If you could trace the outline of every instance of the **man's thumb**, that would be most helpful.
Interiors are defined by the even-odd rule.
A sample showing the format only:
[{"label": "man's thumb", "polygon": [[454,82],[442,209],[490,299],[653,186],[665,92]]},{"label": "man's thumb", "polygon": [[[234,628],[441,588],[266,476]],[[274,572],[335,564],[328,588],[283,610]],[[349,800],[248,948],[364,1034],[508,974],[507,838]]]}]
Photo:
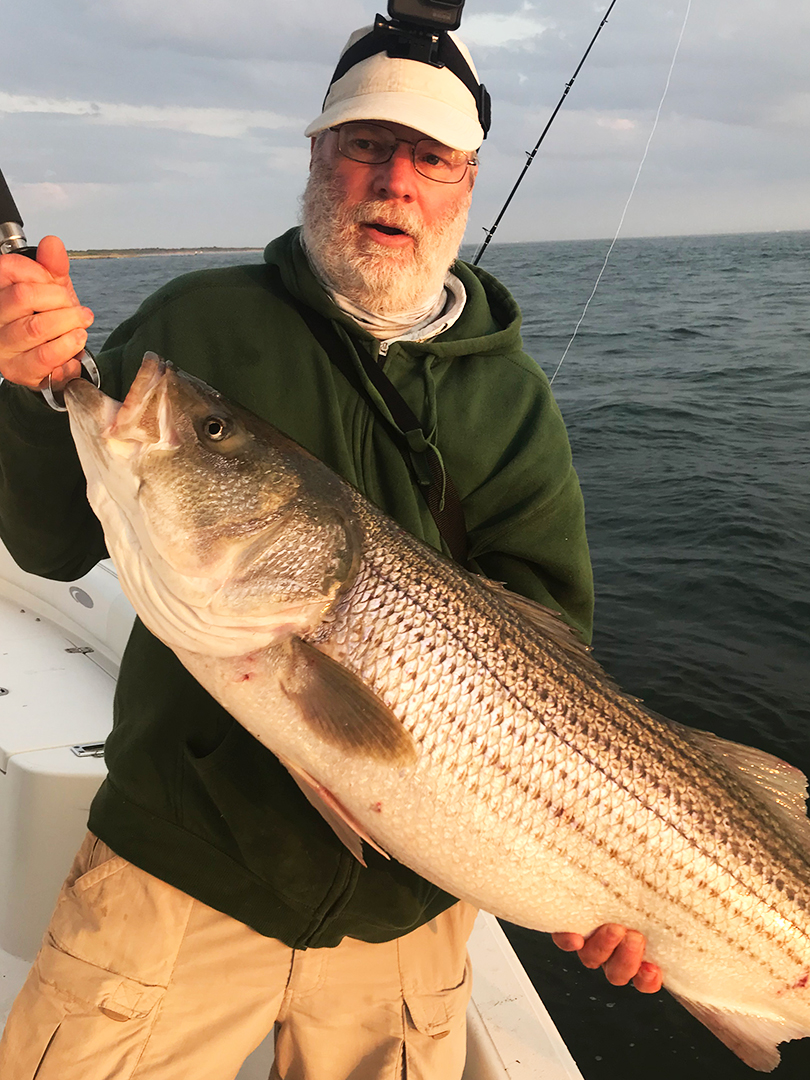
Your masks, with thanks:
[{"label": "man's thumb", "polygon": [[70,263],[64,244],[58,237],[49,235],[41,239],[37,247],[37,260],[59,283],[64,283],[69,276]]}]

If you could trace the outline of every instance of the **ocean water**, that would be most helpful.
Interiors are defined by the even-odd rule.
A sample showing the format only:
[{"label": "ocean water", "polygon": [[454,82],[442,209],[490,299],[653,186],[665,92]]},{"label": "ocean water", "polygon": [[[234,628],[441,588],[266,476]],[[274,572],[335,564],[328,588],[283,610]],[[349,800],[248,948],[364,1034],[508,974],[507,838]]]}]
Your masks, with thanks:
[{"label": "ocean water", "polygon": [[[553,387],[566,420],[585,499],[597,591],[596,656],[625,689],[668,717],[760,747],[810,770],[810,280],[810,232],[620,241]],[[587,972],[538,934],[508,926],[509,935],[587,1080],[641,1080],[652,1069],[660,1080],[743,1080],[754,1075],[665,993],[651,997],[608,985],[601,973]],[[482,263],[514,292],[523,309],[525,347],[550,376],[554,373],[604,262],[607,241],[490,246]],[[260,259],[243,252],[75,262],[74,279],[81,297],[97,311],[90,347],[99,347],[107,333],[159,284],[186,270]],[[785,1046],[779,1077],[789,1080],[810,1076],[810,1042]]]},{"label": "ocean water", "polygon": [[[579,333],[553,385],[569,430],[574,457],[584,493],[596,583],[595,653],[624,688],[667,717],[763,748],[810,771],[810,233],[801,233],[622,241],[618,244]],[[754,1075],[665,993],[646,998],[629,988],[610,988],[600,973],[586,972],[540,935],[514,927],[508,934],[587,1080],[642,1080],[652,1069],[659,1080],[743,1080]],[[550,376],[554,373],[603,263],[608,243],[498,246],[484,263],[514,291],[525,314],[525,346]],[[777,1077],[796,1080],[810,1076],[810,1042],[786,1044]]]}]

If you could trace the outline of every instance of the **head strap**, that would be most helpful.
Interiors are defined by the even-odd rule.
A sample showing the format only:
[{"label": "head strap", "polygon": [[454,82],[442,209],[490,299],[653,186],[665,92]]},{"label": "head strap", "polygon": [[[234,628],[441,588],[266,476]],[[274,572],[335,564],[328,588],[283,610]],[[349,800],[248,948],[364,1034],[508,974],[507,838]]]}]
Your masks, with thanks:
[{"label": "head strap", "polygon": [[327,97],[332,85],[352,67],[370,57],[384,51],[392,58],[407,59],[429,64],[438,68],[446,67],[468,88],[476,103],[479,120],[485,139],[491,124],[491,98],[484,85],[478,82],[464,56],[446,31],[433,31],[387,21],[377,13],[372,31],[349,47],[340,58],[327,90]]}]

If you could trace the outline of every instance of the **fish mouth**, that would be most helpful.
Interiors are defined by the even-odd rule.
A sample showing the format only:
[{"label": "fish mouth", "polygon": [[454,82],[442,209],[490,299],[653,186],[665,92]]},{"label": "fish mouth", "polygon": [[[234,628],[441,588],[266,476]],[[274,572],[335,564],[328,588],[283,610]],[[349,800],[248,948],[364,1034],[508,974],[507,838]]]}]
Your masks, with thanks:
[{"label": "fish mouth", "polygon": [[148,351],[144,356],[141,366],[123,402],[117,401],[83,378],[77,378],[70,381],[64,391],[65,402],[72,419],[77,420],[87,427],[87,420],[93,421],[98,429],[98,434],[113,438],[124,438],[137,427],[154,396],[159,393],[168,371],[172,370],[172,365],[154,353]]},{"label": "fish mouth", "polygon": [[74,379],[65,387],[64,395],[74,439],[83,445],[87,456],[95,459],[100,463],[109,457],[129,459],[148,451],[176,449],[181,441],[174,423],[169,391],[174,370],[171,364],[152,352],[147,352],[123,403],[111,398],[84,379]]},{"label": "fish mouth", "polygon": [[109,439],[145,443],[158,443],[169,446],[178,444],[170,418],[168,395],[169,376],[174,370],[172,365],[154,352],[147,351],[144,355],[140,368],[121,406],[104,435]]},{"label": "fish mouth", "polygon": [[69,382],[64,389],[63,395],[69,415],[72,429],[77,426],[88,434],[96,437],[110,427],[121,407],[121,403],[105,394],[91,382],[77,377]]}]

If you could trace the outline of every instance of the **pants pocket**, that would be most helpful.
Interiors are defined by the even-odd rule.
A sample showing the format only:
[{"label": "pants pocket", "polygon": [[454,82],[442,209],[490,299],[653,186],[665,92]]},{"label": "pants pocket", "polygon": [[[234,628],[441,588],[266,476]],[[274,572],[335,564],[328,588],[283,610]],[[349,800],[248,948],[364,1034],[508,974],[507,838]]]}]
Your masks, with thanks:
[{"label": "pants pocket", "polygon": [[460,984],[433,991],[412,989],[406,993],[403,1006],[403,1033],[401,1067],[401,1080],[433,1080],[436,1076],[446,1080],[461,1080],[465,1064],[467,1044],[466,1029],[466,1009],[470,997],[471,983],[470,965],[468,961]]},{"label": "pants pocket", "polygon": [[60,1028],[61,1018],[58,1009],[42,1010],[35,1023],[13,1025],[11,1016],[0,1044],[0,1075],[6,1080],[41,1080],[43,1063]]},{"label": "pants pocket", "polygon": [[442,1037],[453,1027],[462,1025],[471,991],[471,973],[467,950],[467,942],[478,912],[470,903],[458,902],[430,922],[396,941],[404,1000],[414,1027],[423,1034],[433,1038]]},{"label": "pants pocket", "polygon": [[97,966],[58,948],[49,941],[45,941],[35,962],[35,970],[42,983],[70,1001],[83,1006],[88,1010],[97,1010],[108,1019],[120,1022],[133,1019],[144,1019],[149,1015],[165,993],[166,985],[147,983]]},{"label": "pants pocket", "polygon": [[409,1080],[420,1080],[440,1076],[445,1080],[461,1080],[466,1053],[466,1011],[471,992],[472,974],[466,946],[477,912],[471,905],[459,902],[427,924],[397,941],[403,997],[403,1026],[402,1075]]},{"label": "pants pocket", "polygon": [[461,981],[455,986],[433,990],[421,989],[412,989],[405,992],[405,1003],[408,1018],[415,1029],[422,1034],[436,1040],[444,1038],[463,1024],[471,993],[472,976],[469,960],[467,960]]},{"label": "pants pocket", "polygon": [[149,987],[102,970],[60,951],[46,941],[40,951],[26,983],[14,1004],[0,1046],[0,1076],[5,1080],[118,1080],[128,1080],[136,1068],[149,1037],[159,1003],[165,991],[160,987]]},{"label": "pants pocket", "polygon": [[124,1080],[131,1076],[147,1042],[180,950],[193,903],[190,897],[128,863],[89,833],[62,888],[41,948],[27,980],[12,1009],[0,1047],[0,1077],[5,1080]]},{"label": "pants pocket", "polygon": [[193,902],[190,897],[131,864],[89,834],[60,893],[44,942],[40,966],[54,968],[54,952],[75,958],[74,975],[82,986],[89,986],[87,968],[99,969],[107,993],[116,979],[121,987],[118,1004],[122,1015],[128,1014],[130,1000],[140,999],[144,1005],[131,1006],[137,1011],[152,1008],[146,1003],[168,984],[185,931]]}]

